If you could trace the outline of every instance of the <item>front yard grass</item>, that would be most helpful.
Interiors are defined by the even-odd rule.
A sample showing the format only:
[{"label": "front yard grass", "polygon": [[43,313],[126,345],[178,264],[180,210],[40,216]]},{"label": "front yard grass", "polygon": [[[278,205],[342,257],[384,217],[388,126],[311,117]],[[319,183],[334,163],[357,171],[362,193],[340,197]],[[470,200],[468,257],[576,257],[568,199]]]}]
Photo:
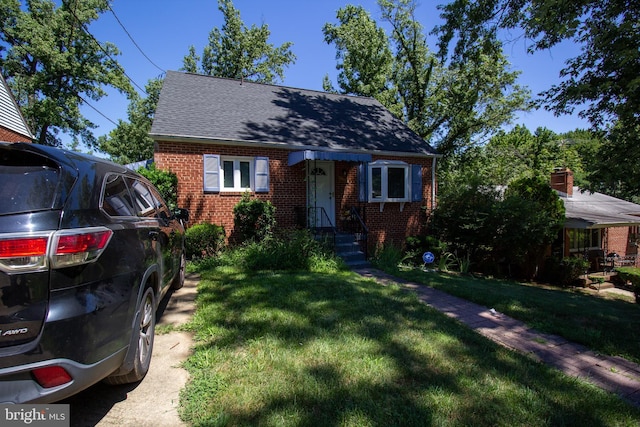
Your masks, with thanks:
[{"label": "front yard grass", "polygon": [[189,327],[196,333],[196,348],[186,364],[191,379],[181,396],[181,415],[186,422],[199,426],[235,425],[320,426],[484,426],[554,426],[559,425],[638,426],[640,410],[595,387],[568,377],[555,370],[495,344],[422,303],[411,293],[394,286],[385,287],[350,272],[317,273],[303,272],[244,272],[233,266],[220,266],[201,272],[196,313]]},{"label": "front yard grass", "polygon": [[388,272],[404,279],[425,284],[431,287],[496,310],[521,321],[540,331],[561,336],[571,341],[582,344],[602,354],[621,357],[640,364],[640,305],[636,304],[632,300],[606,299],[570,289],[546,288],[534,285],[491,279],[475,278],[468,275],[444,274],[425,272],[420,269],[401,269]]}]

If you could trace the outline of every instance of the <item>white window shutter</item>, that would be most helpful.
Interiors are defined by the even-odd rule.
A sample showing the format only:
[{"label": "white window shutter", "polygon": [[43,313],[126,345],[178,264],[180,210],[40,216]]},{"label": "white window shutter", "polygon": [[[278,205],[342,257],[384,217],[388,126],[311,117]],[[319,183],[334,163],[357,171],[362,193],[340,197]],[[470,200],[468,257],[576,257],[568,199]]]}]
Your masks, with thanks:
[{"label": "white window shutter", "polygon": [[269,193],[269,159],[266,157],[255,157],[255,192],[265,193]]},{"label": "white window shutter", "polygon": [[204,192],[220,192],[220,156],[216,155],[204,154]]}]

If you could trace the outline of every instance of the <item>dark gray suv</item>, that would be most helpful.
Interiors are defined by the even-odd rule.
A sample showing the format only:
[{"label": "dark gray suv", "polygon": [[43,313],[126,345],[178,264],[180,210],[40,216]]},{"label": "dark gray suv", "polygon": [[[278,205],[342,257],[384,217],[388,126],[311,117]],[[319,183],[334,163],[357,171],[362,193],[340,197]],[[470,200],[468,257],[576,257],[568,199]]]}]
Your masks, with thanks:
[{"label": "dark gray suv", "polygon": [[148,371],[153,346],[156,310],[159,302],[171,287],[180,289],[185,279],[184,224],[188,219],[187,211],[179,209],[172,213],[152,184],[140,175],[112,162],[79,153],[34,144],[16,143],[0,143],[0,403],[45,403],[57,401],[80,391],[101,380],[116,384],[140,381]]}]

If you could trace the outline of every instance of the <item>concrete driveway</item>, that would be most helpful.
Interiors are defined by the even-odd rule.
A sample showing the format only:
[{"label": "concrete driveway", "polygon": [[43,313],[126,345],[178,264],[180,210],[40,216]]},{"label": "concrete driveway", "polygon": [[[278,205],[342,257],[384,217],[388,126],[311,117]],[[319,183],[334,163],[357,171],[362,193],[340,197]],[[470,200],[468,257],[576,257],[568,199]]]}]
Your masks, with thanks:
[{"label": "concrete driveway", "polygon": [[[194,343],[190,333],[175,331],[170,333],[160,334],[156,333],[151,365],[147,376],[139,383],[117,386],[111,386],[99,383],[77,395],[62,402],[71,405],[71,426],[147,426],[152,427],[163,426],[172,427],[185,425],[178,416],[179,393],[188,380],[188,373],[179,366],[190,354]],[[195,300],[198,276],[187,276],[184,287],[163,300],[159,309],[158,325],[180,325],[189,321],[195,309]]]}]

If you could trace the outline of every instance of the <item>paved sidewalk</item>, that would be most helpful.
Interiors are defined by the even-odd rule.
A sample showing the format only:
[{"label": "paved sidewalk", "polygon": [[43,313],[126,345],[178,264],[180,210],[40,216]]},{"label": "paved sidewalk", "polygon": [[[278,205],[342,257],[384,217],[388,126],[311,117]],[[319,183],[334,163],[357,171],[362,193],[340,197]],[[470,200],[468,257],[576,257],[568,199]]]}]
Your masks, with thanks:
[{"label": "paved sidewalk", "polygon": [[422,301],[449,316],[457,319],[484,336],[502,345],[530,356],[539,361],[554,367],[570,376],[580,378],[606,390],[617,394],[636,406],[640,407],[640,366],[621,358],[600,355],[581,345],[570,342],[561,337],[540,333],[521,322],[493,310],[418,283],[410,282],[387,274],[374,268],[358,268],[353,270],[362,276],[372,278],[383,284],[396,283],[415,292]]}]

